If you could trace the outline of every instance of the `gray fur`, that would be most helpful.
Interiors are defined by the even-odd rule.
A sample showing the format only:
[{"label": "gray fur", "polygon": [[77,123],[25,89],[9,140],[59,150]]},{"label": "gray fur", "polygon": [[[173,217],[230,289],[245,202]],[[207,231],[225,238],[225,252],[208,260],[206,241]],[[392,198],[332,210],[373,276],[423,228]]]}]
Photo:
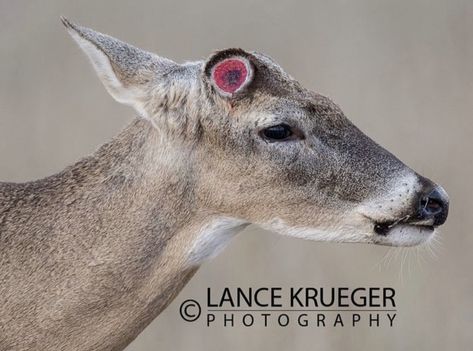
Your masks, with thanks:
[{"label": "gray fur", "polygon": [[[77,26],[64,19],[66,27],[106,55],[124,93],[126,102],[136,107],[147,119],[138,118],[116,138],[88,157],[59,173],[41,180],[22,184],[0,183],[0,350],[122,350],[163,310],[191,277],[200,263],[189,264],[190,248],[210,221],[223,217],[266,226],[281,220],[288,227],[315,228],[329,232],[358,232],[357,242],[376,242],[371,221],[353,214],[354,210],[373,199],[380,199],[391,191],[396,180],[407,176],[418,177],[415,173],[357,129],[333,102],[304,88],[265,55],[234,49],[217,52],[206,61],[179,65],[92,30]],[[210,83],[209,68],[222,57],[238,55],[249,59],[255,70],[254,80],[243,92],[231,97],[218,96]],[[304,140],[270,144],[259,136],[260,129],[283,122],[295,126],[305,134]],[[406,197],[397,212],[379,205],[381,215],[387,218],[396,218],[411,210],[412,200]],[[101,68],[96,68],[105,86],[110,90],[109,78],[101,76]],[[354,219],[353,223],[343,222],[344,218]]]}]

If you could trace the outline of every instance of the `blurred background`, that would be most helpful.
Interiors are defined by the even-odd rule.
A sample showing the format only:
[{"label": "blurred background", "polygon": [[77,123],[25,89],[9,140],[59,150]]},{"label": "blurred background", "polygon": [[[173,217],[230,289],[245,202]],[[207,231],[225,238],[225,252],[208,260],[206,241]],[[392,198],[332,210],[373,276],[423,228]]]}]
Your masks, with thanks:
[{"label": "blurred background", "polygon": [[[128,347],[126,351],[163,350],[309,350],[471,350],[473,323],[473,278],[471,272],[473,261],[473,193],[471,183],[473,179],[473,2],[469,0],[398,0],[320,1],[242,0],[229,2],[213,0],[187,1],[156,0],[114,1],[14,1],[0,0],[0,179],[7,181],[27,181],[54,173],[94,150],[120,131],[133,117],[134,111],[114,102],[102,86],[85,57],[67,35],[59,21],[60,15],[177,61],[203,59],[217,48],[238,47],[267,53],[307,87],[333,98],[357,126],[420,173],[443,185],[451,197],[451,213],[436,242],[430,247],[395,249],[374,246],[307,242],[283,237],[254,228],[247,229],[216,259],[205,264],[167,310],[158,318]],[[185,323],[179,316],[179,304],[188,297],[204,301],[207,287],[220,288],[225,286],[243,287],[280,286],[393,286],[397,293],[398,315],[394,327],[369,328],[365,326],[340,328],[262,327],[208,328],[202,323]]]}]

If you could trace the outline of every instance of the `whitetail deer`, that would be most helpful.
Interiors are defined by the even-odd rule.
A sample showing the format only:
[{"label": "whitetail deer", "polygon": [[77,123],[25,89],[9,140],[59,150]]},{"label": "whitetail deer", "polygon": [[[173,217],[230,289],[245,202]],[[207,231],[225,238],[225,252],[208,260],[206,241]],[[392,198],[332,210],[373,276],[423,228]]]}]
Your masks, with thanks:
[{"label": "whitetail deer", "polygon": [[271,59],[263,54],[236,49],[221,50],[205,61],[178,64],[89,29],[75,25],[64,19],[65,27],[88,56],[105,87],[116,100],[134,107],[140,116],[117,137],[93,154],[53,176],[26,183],[0,183],[0,350],[122,350],[165,308],[191,277],[204,260],[217,254],[239,230],[252,223],[286,235],[315,240],[409,246],[427,241],[447,218],[448,199],[444,189],[417,174],[358,130],[328,98],[307,90],[287,74]]}]

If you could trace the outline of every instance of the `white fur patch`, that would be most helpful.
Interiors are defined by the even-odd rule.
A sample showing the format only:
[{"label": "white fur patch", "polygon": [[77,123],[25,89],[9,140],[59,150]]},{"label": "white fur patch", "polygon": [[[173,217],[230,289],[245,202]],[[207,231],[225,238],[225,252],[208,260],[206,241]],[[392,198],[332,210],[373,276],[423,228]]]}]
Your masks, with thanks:
[{"label": "white fur patch", "polygon": [[355,221],[350,223],[347,221],[331,228],[324,229],[292,226],[287,225],[281,220],[277,219],[261,226],[265,229],[273,231],[283,235],[307,240],[316,241],[347,243],[370,243],[393,246],[413,246],[425,243],[435,236],[435,231],[421,226],[408,225],[400,224],[394,227],[384,236],[374,233],[373,228],[373,224],[369,221]]},{"label": "white fur patch", "polygon": [[433,238],[435,234],[435,230],[428,229],[424,227],[418,226],[399,224],[394,227],[388,232],[386,236],[376,236],[374,243],[379,244],[393,246],[413,246],[425,243],[426,242]]},{"label": "white fur patch", "polygon": [[384,195],[379,197],[375,197],[369,200],[365,201],[362,205],[358,207],[356,211],[373,220],[380,222],[388,220],[399,219],[405,211],[406,207],[410,205],[413,197],[420,188],[419,178],[413,173],[409,173],[392,184],[391,189]]},{"label": "white fur patch", "polygon": [[202,228],[199,233],[190,250],[188,257],[191,265],[200,265],[205,260],[216,257],[227,245],[234,236],[250,223],[243,220],[227,217],[222,217],[213,220]]},{"label": "white fur patch", "polygon": [[267,230],[275,231],[280,234],[297,238],[315,241],[338,242],[369,242],[369,236],[361,228],[357,228],[357,223],[355,217],[352,220],[348,219],[346,221],[335,223],[332,222],[330,228],[316,228],[293,226],[287,225],[282,219],[275,219],[270,222],[261,225],[261,227]]}]

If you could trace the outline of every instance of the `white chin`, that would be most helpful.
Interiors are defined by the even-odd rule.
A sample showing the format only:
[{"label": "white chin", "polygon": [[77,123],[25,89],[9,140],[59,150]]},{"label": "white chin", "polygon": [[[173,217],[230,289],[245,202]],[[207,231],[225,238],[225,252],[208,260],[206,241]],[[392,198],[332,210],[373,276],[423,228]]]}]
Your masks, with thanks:
[{"label": "white chin", "polygon": [[377,244],[395,246],[415,246],[424,243],[433,237],[435,233],[435,229],[430,227],[410,225],[402,224],[398,224],[391,229],[384,235],[377,235],[374,242]]}]

